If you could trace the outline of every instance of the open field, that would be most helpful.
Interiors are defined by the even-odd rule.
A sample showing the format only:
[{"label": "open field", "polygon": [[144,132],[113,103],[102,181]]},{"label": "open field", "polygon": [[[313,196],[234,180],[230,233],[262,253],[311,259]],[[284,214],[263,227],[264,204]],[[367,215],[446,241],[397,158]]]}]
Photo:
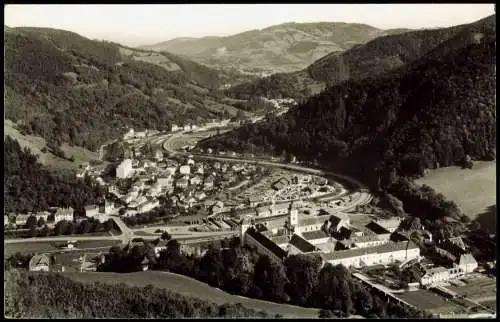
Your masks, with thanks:
[{"label": "open field", "polygon": [[451,301],[448,301],[443,297],[429,290],[419,290],[415,291],[393,294],[397,297],[419,308],[427,311],[434,314],[447,314],[456,313],[454,314],[466,313],[467,310],[468,309],[460,305]]},{"label": "open field", "polygon": [[[432,170],[423,178],[417,180],[417,184],[426,184],[442,194],[447,198],[456,202],[464,214],[474,219],[487,211],[489,206],[496,205],[496,161],[489,162],[474,162],[474,169],[462,169],[458,167],[448,167]],[[491,216],[490,221],[485,225],[491,225],[496,228],[496,220],[495,216]]]},{"label": "open field", "polygon": [[[27,241],[26,243],[22,243],[4,244],[4,257],[7,257],[17,252],[23,253],[23,254],[48,252],[61,251],[61,249],[55,246],[59,243],[57,242],[31,242]],[[78,244],[77,249],[96,248],[110,248],[111,246],[120,244],[120,241],[116,240],[95,240],[91,241],[80,241]],[[72,239],[76,239],[78,238],[70,237]]]},{"label": "open field", "polygon": [[[483,275],[478,274],[474,274],[469,277],[466,277],[462,279],[466,284],[466,285],[459,287],[451,285],[445,287],[448,289],[472,300],[483,304],[486,302],[490,302],[496,300],[496,279]],[[495,306],[492,307],[496,310]]]},{"label": "open field", "polygon": [[81,163],[99,159],[99,154],[80,147],[71,147],[66,144],[62,145],[61,148],[67,157],[73,156],[76,161],[73,162],[60,158],[50,153],[44,153],[40,150],[46,146],[46,141],[42,137],[21,134],[15,127],[15,123],[9,120],[4,120],[4,136],[8,135],[17,140],[22,148],[27,147],[34,154],[38,155],[39,162],[49,167],[56,169],[76,169]]},{"label": "open field", "polygon": [[133,286],[145,286],[150,284],[156,287],[166,289],[183,295],[197,298],[219,304],[230,303],[240,303],[246,307],[258,310],[263,310],[272,314],[280,314],[285,317],[306,318],[313,318],[318,317],[319,309],[310,308],[306,308],[251,299],[230,294],[188,277],[166,272],[148,271],[144,272],[129,273],[125,274],[96,272],[88,273],[63,273],[63,275],[81,282],[100,282],[114,284],[122,283]]}]

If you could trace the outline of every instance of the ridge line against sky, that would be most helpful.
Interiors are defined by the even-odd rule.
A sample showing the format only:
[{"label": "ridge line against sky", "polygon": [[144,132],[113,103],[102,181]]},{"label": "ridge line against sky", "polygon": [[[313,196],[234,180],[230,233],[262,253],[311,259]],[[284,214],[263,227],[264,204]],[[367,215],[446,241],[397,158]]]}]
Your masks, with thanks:
[{"label": "ridge line against sky", "polygon": [[198,38],[208,36],[228,36],[251,30],[262,29],[275,25],[291,22],[301,23],[308,22],[338,22],[366,24],[380,29],[406,28],[414,29],[448,27],[473,22],[494,14],[494,4],[478,3],[474,4],[201,4],[183,4],[141,5],[137,4],[119,5],[5,5],[4,24],[10,27],[28,26],[37,27],[47,27],[71,31],[92,39],[102,39],[130,46],[150,45],[176,38]]}]

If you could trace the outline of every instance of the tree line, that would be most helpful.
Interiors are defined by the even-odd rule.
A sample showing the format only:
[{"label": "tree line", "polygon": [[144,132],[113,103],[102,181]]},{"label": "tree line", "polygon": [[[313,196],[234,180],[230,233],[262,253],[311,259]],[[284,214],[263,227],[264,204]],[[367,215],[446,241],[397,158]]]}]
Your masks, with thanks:
[{"label": "tree line", "polygon": [[150,285],[142,287],[133,287],[122,284],[115,285],[97,282],[89,283],[77,282],[59,274],[28,272],[20,270],[8,270],[6,274],[5,301],[5,315],[10,318],[164,318],[234,318],[257,317],[261,318],[270,317],[266,312],[249,309],[239,304],[227,304],[219,305],[206,301],[184,296],[170,291],[157,288]]},{"label": "tree line", "polygon": [[76,213],[84,214],[84,208],[86,205],[99,203],[104,196],[105,191],[100,185],[92,181],[90,177],[82,179],[76,178],[74,173],[64,173],[52,172],[48,170],[39,163],[36,156],[31,153],[27,148],[22,149],[18,141],[14,140],[10,136],[6,136],[4,142],[4,208],[6,213],[20,213],[37,212],[46,210],[50,207],[73,207]]},{"label": "tree line", "polygon": [[178,241],[174,240],[167,241],[166,249],[160,252],[159,258],[155,258],[154,245],[157,241],[151,244],[128,246],[123,249],[112,246],[104,264],[97,270],[117,272],[131,272],[141,270],[142,260],[147,257],[152,269],[165,270],[188,276],[234,294],[276,302],[321,308],[337,316],[357,314],[369,317],[422,317],[423,313],[392,303],[388,303],[357,280],[353,278],[349,270],[340,265],[336,266],[329,264],[322,266],[321,257],[301,254],[290,256],[282,263],[273,262],[269,257],[259,255],[255,249],[240,245],[238,237],[211,244],[203,257],[184,253]]}]

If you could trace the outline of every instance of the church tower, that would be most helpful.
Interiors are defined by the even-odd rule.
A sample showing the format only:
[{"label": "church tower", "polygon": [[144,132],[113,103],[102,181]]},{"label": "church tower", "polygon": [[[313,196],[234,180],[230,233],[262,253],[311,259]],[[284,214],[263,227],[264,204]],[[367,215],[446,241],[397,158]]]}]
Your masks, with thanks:
[{"label": "church tower", "polygon": [[298,224],[298,211],[296,207],[295,207],[293,203],[290,203],[289,210],[288,208],[289,216],[289,220],[290,226],[292,229],[292,230],[296,228]]},{"label": "church tower", "polygon": [[251,225],[248,219],[244,217],[240,227],[240,241],[241,245],[244,245],[245,236],[246,232]]}]

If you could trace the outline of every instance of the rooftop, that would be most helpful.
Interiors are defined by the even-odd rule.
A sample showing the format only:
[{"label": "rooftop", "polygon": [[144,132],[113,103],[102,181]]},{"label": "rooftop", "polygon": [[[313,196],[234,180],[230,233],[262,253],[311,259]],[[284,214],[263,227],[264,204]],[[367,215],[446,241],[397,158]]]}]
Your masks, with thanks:
[{"label": "rooftop", "polygon": [[304,226],[318,224],[322,224],[329,219],[331,215],[325,215],[323,216],[311,216],[299,218],[299,226]]},{"label": "rooftop", "polygon": [[346,250],[342,250],[331,253],[320,253],[320,254],[324,260],[334,260],[353,257],[361,256],[365,254],[387,253],[395,251],[406,250],[408,245],[408,250],[419,248],[416,244],[410,241],[411,242],[402,242],[392,243],[365,248],[355,248]]},{"label": "rooftop", "polygon": [[389,234],[390,232],[385,228],[376,222],[374,221],[372,221],[365,226],[365,227],[369,229],[375,233],[376,234]]},{"label": "rooftop", "polygon": [[317,248],[306,240],[300,236],[296,234],[294,234],[291,239],[289,243],[301,251],[305,253],[312,252],[316,250],[317,250]]},{"label": "rooftop", "polygon": [[279,246],[262,234],[258,232],[253,229],[249,229],[248,228],[247,233],[248,234],[252,237],[264,247],[266,248],[274,254],[279,258],[282,259],[286,257],[287,256],[287,252],[279,247]]},{"label": "rooftop", "polygon": [[278,236],[274,236],[269,239],[278,245],[283,244],[287,244],[290,240],[289,236],[285,235],[282,235]]},{"label": "rooftop", "polygon": [[389,219],[383,219],[377,220],[377,224],[378,224],[382,227],[387,228],[385,229],[398,228],[401,222],[401,219],[397,217]]},{"label": "rooftop", "polygon": [[314,240],[319,239],[331,237],[324,231],[322,230],[314,230],[316,231],[303,232],[302,235],[304,239],[309,240]]}]

